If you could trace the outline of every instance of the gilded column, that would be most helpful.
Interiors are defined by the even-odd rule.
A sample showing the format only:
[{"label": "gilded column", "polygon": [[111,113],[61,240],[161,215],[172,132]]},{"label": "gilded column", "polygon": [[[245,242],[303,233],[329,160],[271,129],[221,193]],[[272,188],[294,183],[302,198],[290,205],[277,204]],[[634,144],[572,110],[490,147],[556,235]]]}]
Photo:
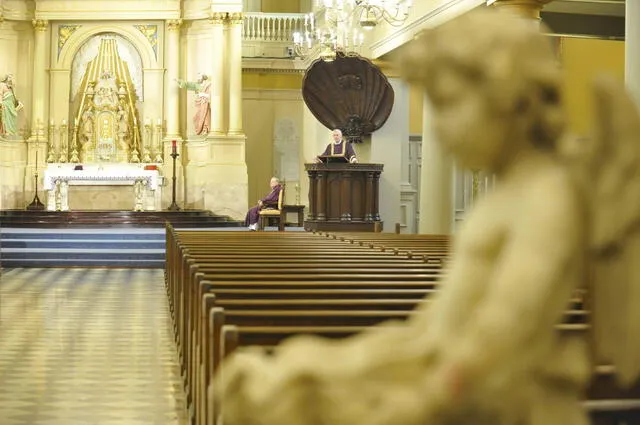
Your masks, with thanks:
[{"label": "gilded column", "polygon": [[166,20],[167,36],[165,60],[166,62],[167,76],[166,80],[167,84],[164,109],[166,122],[166,139],[180,139],[179,118],[179,88],[176,82],[179,75],[180,53],[180,28],[182,23],[181,19]]},{"label": "gilded column", "polygon": [[225,46],[224,25],[227,14],[217,12],[212,14],[211,18],[213,41],[213,57],[211,75],[211,124],[210,135],[219,135],[225,134],[224,118],[225,104],[224,100],[225,84],[224,74],[225,54]]},{"label": "gilded column", "polygon": [[33,73],[32,96],[31,139],[40,140],[44,140],[45,109],[46,83],[46,34],[49,23],[45,20],[34,19],[32,22],[35,31],[34,44],[34,68]]},{"label": "gilded column", "polygon": [[228,133],[232,135],[243,135],[242,110],[242,13],[229,13],[228,59],[229,97],[229,116]]}]

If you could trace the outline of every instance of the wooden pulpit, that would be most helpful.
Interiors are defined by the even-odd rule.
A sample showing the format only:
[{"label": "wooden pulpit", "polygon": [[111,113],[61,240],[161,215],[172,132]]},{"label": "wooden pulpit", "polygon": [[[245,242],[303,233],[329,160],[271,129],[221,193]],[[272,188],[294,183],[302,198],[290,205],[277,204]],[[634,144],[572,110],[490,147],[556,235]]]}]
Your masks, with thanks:
[{"label": "wooden pulpit", "polygon": [[383,164],[345,163],[309,163],[304,165],[309,177],[309,208],[307,218],[304,223],[304,227],[309,230],[336,231],[368,231],[381,230],[382,224],[379,213],[379,181],[383,168]]}]

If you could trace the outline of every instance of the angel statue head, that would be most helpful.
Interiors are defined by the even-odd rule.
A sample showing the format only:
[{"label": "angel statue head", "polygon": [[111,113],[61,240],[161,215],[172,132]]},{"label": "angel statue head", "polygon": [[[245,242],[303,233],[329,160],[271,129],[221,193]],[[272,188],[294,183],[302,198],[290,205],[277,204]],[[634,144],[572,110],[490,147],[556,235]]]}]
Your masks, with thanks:
[{"label": "angel statue head", "polygon": [[500,169],[507,159],[523,148],[554,149],[556,140],[563,131],[564,118],[560,98],[560,69],[549,40],[530,21],[491,9],[478,9],[426,32],[414,41],[403,58],[401,68],[407,80],[423,85],[431,102],[434,128],[440,142],[464,165],[470,168]]},{"label": "angel statue head", "polygon": [[13,82],[13,74],[5,74],[0,81],[1,82],[6,84],[10,86]]}]

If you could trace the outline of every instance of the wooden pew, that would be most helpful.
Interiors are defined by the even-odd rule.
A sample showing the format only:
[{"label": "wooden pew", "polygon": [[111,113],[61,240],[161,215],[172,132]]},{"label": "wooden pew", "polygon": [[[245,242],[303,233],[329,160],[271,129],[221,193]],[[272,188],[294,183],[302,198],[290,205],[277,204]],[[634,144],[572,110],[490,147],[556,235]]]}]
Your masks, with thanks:
[{"label": "wooden pew", "polygon": [[[242,327],[231,325],[225,325],[221,331],[219,347],[224,358],[242,347],[253,346],[262,347],[268,351],[289,337],[302,334],[311,334],[329,338],[345,338],[363,331],[367,327],[326,327],[322,326],[308,327],[266,327],[262,326],[252,327]],[[622,392],[616,388],[611,389],[609,393],[600,395],[608,398],[586,400],[583,404],[594,424],[603,425],[637,424],[640,419],[640,402],[639,398],[640,386],[636,385],[630,391]],[[611,367],[601,366],[594,369],[594,380],[590,389],[590,398],[594,398],[594,391],[598,391],[597,380],[610,379]],[[587,332],[588,325],[574,326],[570,327],[559,325],[558,329],[562,332]],[[207,390],[208,406],[212,406],[214,388],[211,383]],[[207,411],[207,424],[214,423],[216,411],[212,408]]]},{"label": "wooden pew", "polygon": [[[327,291],[327,298],[321,302],[331,304],[328,302],[342,295],[351,293],[352,296],[356,297],[356,293],[361,291],[357,289],[339,288],[340,289],[328,288],[320,289],[316,288],[311,290],[307,295],[302,295],[309,290],[304,289],[300,289],[296,286],[298,283],[294,281],[286,281],[284,286],[280,286],[274,289],[267,286],[244,286],[237,289],[234,287],[223,287],[218,291],[222,291],[221,296],[228,296],[227,302],[235,299],[235,302],[229,303],[223,307],[213,307],[217,304],[213,302],[207,307],[206,305],[200,309],[202,314],[206,314],[208,311],[212,313],[217,309],[222,311],[243,308],[241,301],[242,298],[252,296],[246,291],[258,291],[254,295],[260,297],[267,297],[276,302],[278,309],[289,308],[293,306],[282,301],[294,299],[301,296],[308,298],[321,295],[323,291]],[[201,261],[224,261],[227,259],[231,259],[230,263],[238,266],[242,266],[247,257],[241,258],[240,255],[233,251],[242,251],[246,245],[238,244],[231,246],[229,255],[220,255],[219,249],[224,249],[224,245],[215,246],[208,252],[215,252],[215,256],[211,256],[207,259],[207,250],[211,249],[206,247],[206,242],[201,250],[197,250],[198,254],[204,253],[202,257],[195,256],[195,260],[192,265],[197,264]],[[282,265],[286,264],[301,263],[309,260],[314,261],[318,256],[329,255],[334,249],[332,244],[327,245],[325,244],[322,249],[318,249],[313,252],[308,259],[298,259],[292,258],[281,261],[279,257],[276,258],[276,262]],[[398,289],[393,289],[390,291],[395,291],[398,296],[403,296],[398,300],[404,300],[419,293],[421,297],[427,296],[437,289],[434,285],[433,289],[412,288]],[[253,313],[254,317],[260,317],[260,313],[267,311],[262,309],[268,308],[265,299],[248,299],[248,307],[258,313]],[[396,259],[401,260],[408,260],[410,256],[404,256],[399,254],[399,250],[394,247],[391,251],[389,248],[375,249],[371,246],[367,246],[362,245],[368,248],[376,254],[390,252],[394,254]],[[261,262],[268,264],[274,264],[273,257],[269,258],[264,252],[269,250],[259,249],[253,253],[255,263]],[[377,289],[370,289],[371,292],[365,297],[374,297],[380,300],[389,301],[384,299],[385,290]],[[214,289],[211,293],[205,293],[203,300],[208,298],[210,301],[216,301],[221,306],[226,302],[221,299],[216,300],[216,293]],[[230,267],[216,265],[211,272],[213,274],[219,270],[224,271]],[[286,320],[287,314],[277,313],[278,320]],[[245,284],[249,281],[243,280],[236,280],[232,281],[233,286],[238,283]],[[362,246],[343,240],[341,241],[347,245]],[[320,303],[315,306],[311,305],[307,307],[320,309]],[[240,317],[241,313],[236,313],[236,315],[230,314],[230,318],[235,317]],[[339,309],[341,303],[337,303],[332,309]],[[289,252],[288,255],[302,254],[299,252]],[[387,303],[385,310],[394,304],[392,303]],[[578,318],[581,314],[574,314],[573,317]],[[348,265],[349,261],[343,261],[342,264]],[[218,283],[217,278],[221,276],[217,275],[214,285]],[[301,238],[298,243],[303,243],[304,238]],[[329,246],[329,254],[327,254],[326,246]],[[306,270],[306,267],[300,267],[299,270]],[[582,300],[577,300],[576,305],[580,304]],[[207,331],[207,328],[201,328],[200,331]],[[322,317],[317,317],[318,321],[322,320]],[[277,265],[272,268],[278,270]],[[244,325],[242,328],[251,328]],[[279,296],[277,291],[282,291]],[[236,293],[233,291],[245,291]],[[244,320],[250,320],[246,316]],[[353,315],[359,314],[354,311]],[[208,358],[204,357],[205,363]],[[362,288],[367,288],[363,284]],[[376,283],[383,281],[377,280]],[[280,300],[279,297],[285,297]],[[210,336],[208,340],[213,339]],[[339,241],[336,237],[334,240]],[[197,295],[195,299],[197,303]],[[290,286],[286,285],[289,282]],[[577,319],[578,321],[584,319]]]},{"label": "wooden pew", "polygon": [[[282,337],[302,333],[306,333],[319,327],[330,330],[333,334],[347,336],[352,334],[352,330],[359,330],[391,319],[402,320],[414,313],[413,310],[391,312],[375,311],[349,311],[347,315],[342,311],[325,311],[257,310],[249,311],[245,310],[229,311],[229,307],[245,307],[237,303],[224,309],[219,307],[212,310],[209,317],[209,345],[204,351],[203,359],[210,362],[202,366],[204,376],[199,376],[200,392],[199,398],[201,401],[203,388],[210,388],[211,379],[217,368],[222,356],[230,352],[229,341],[236,341],[225,334],[224,329],[234,329],[251,330],[250,335],[254,334],[263,336],[268,335],[272,339],[267,342],[262,341],[259,345],[272,346],[280,342]],[[574,324],[563,324],[563,331],[580,331],[584,325],[585,317],[585,311],[567,311],[567,319]],[[296,307],[303,308],[309,304],[309,300],[302,300]],[[204,414],[209,406],[199,406],[200,414]],[[296,304],[291,299],[286,303],[287,309]],[[222,344],[226,344],[225,348],[219,351]],[[220,343],[216,346],[215,341],[220,338]],[[254,300],[254,304],[261,300]],[[226,323],[232,323],[231,327]]]},{"label": "wooden pew", "polygon": [[[242,347],[253,346],[262,347],[268,351],[286,339],[294,335],[311,334],[329,338],[345,338],[363,331],[366,327],[301,326],[277,327],[224,325],[220,334],[220,350],[223,358],[229,355]],[[636,400],[598,400],[586,402],[585,407],[596,420],[603,416],[617,418],[637,418],[640,411],[640,403]],[[215,389],[211,381],[207,390],[207,398],[210,409],[207,410],[207,424],[214,424],[216,412],[213,408],[212,400]],[[578,333],[583,333],[587,331],[589,325],[582,324],[578,325],[558,325],[559,332],[571,334]],[[604,425],[618,422],[603,422],[599,420],[597,425]],[[596,370],[594,376],[598,375],[600,371]]]},{"label": "wooden pew", "polygon": [[403,235],[383,233],[351,232],[338,232],[324,233],[320,232],[320,234],[328,238],[338,239],[352,243],[356,243],[374,248],[381,248],[397,250],[412,258],[422,258],[426,261],[433,261],[438,262],[444,260],[449,256],[451,243],[449,235],[443,235],[403,234]]},{"label": "wooden pew", "polygon": [[[183,363],[186,364],[185,373],[191,382],[197,381],[195,369],[199,366],[198,355],[202,349],[198,349],[202,333],[201,321],[197,320],[205,311],[199,301],[208,293],[216,294],[216,290],[225,289],[255,289],[268,288],[272,289],[287,288],[309,288],[317,291],[326,288],[330,290],[340,289],[361,290],[378,287],[377,291],[386,288],[433,289],[433,282],[422,282],[417,280],[410,282],[390,282],[385,280],[369,282],[355,279],[351,281],[347,280],[339,281],[313,281],[314,276],[298,275],[301,279],[288,281],[261,281],[251,280],[229,281],[219,281],[213,282],[203,279],[203,275],[199,275],[195,277],[199,283],[198,294],[191,294],[184,310],[191,314],[185,314],[181,325],[181,332],[183,332]],[[263,312],[257,315],[259,320],[265,316]],[[308,280],[300,280],[304,278]]]},{"label": "wooden pew", "polygon": [[[192,328],[192,324],[197,316],[197,302],[201,294],[196,276],[199,276],[199,281],[207,280],[214,283],[222,281],[226,282],[235,281],[266,281],[271,278],[274,282],[319,280],[330,281],[385,281],[389,280],[404,281],[434,282],[439,276],[438,272],[426,267],[401,266],[378,268],[349,267],[333,268],[318,266],[314,263],[298,268],[291,268],[286,264],[271,268],[267,274],[263,270],[247,268],[242,265],[230,266],[223,268],[206,264],[195,265],[195,260],[191,264],[189,273],[184,273],[179,287],[174,289],[174,309],[178,312],[176,316],[178,340],[183,349],[190,346],[189,340],[190,336],[188,330]],[[186,262],[190,261],[187,255]],[[189,357],[185,356],[187,363]]]},{"label": "wooden pew", "polygon": [[[187,374],[190,376],[190,380],[193,380],[193,368],[196,363],[193,358],[192,352],[194,352],[192,346],[191,339],[195,339],[197,334],[197,327],[194,331],[194,335],[190,336],[188,329],[192,328],[189,321],[191,319],[185,319],[188,321],[178,327],[183,329],[179,332],[186,340],[183,346],[187,347],[184,353],[186,363],[192,363],[191,367],[187,366]],[[231,245],[234,248],[233,244],[225,243],[216,247],[209,243],[210,239],[205,242],[202,242],[203,250],[193,249],[193,244],[189,245],[188,255],[183,256],[183,261],[189,261],[186,257],[191,256],[191,253],[196,252],[216,252],[216,256],[215,260],[221,260],[220,255],[220,249],[224,249],[224,250],[228,257],[229,246]],[[335,244],[332,244],[328,250],[323,247],[328,244],[325,244],[321,247],[316,246],[313,250],[315,255],[312,256],[313,260],[319,256],[327,256],[335,253]],[[192,297],[196,294],[185,293],[183,289],[182,295],[180,297],[182,304],[181,311],[184,310],[189,311],[192,304],[189,300],[193,298],[197,301],[199,296]],[[246,262],[248,259],[248,255],[254,254],[257,255],[264,254],[264,252],[271,252],[272,248],[268,248],[262,247],[256,250],[258,252],[247,252],[246,244],[240,244],[239,248]],[[325,267],[318,271],[318,264],[310,270],[308,262],[306,265],[299,267],[305,270],[306,273],[313,272],[320,272],[329,273],[332,272]],[[371,261],[372,250],[366,248],[364,249],[357,248],[358,251],[367,253],[367,260],[374,264],[374,267],[383,267],[378,261]],[[287,254],[290,254],[300,255],[299,245],[296,241],[295,248]],[[198,261],[194,260],[192,264],[196,264],[205,261],[215,259],[210,257],[205,259],[199,255]],[[368,270],[360,269],[355,269],[350,271],[353,274],[361,274]],[[344,266],[334,271],[344,276],[345,270]],[[293,262],[288,262],[288,268],[297,267],[299,266]],[[283,254],[283,250],[280,246],[277,251],[281,255]],[[349,256],[352,256],[353,247],[349,247]],[[220,266],[216,265],[212,268],[219,272]],[[271,266],[275,269],[280,268],[282,264]],[[246,274],[246,267],[242,267],[241,273]],[[339,259],[344,259],[344,254],[339,254]],[[280,275],[276,278],[283,279],[283,275]],[[330,276],[329,279],[335,279],[335,276]],[[252,281],[257,276],[251,276]],[[238,271],[236,270],[221,270],[224,271]],[[390,271],[395,274],[396,270]],[[187,317],[183,314],[180,314],[180,316]],[[420,279],[424,278],[428,276],[422,276]],[[181,291],[174,291],[176,294]],[[206,237],[200,240],[206,240]],[[416,265],[418,262],[413,261]],[[359,275],[359,279],[363,277]],[[306,250],[307,255],[309,250]],[[182,279],[184,284],[185,279]],[[239,260],[238,263],[242,264]],[[304,263],[301,260],[300,263]],[[215,276],[218,278],[221,276]],[[180,302],[174,303],[179,304]]]}]

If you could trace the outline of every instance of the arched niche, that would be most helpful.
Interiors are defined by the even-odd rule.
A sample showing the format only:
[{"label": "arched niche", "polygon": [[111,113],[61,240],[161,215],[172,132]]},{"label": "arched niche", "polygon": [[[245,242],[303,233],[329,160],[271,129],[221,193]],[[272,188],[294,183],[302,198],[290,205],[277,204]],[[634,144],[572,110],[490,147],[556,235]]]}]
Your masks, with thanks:
[{"label": "arched niche", "polygon": [[[78,28],[73,31],[58,52],[58,42],[52,43],[50,77],[50,120],[59,125],[63,119],[69,121],[69,99],[71,95],[71,74],[74,58],[86,43],[97,35],[108,33],[114,34],[129,42],[137,52],[142,63],[144,103],[143,109],[152,109],[145,114],[158,119],[162,116],[163,95],[163,68],[161,64],[163,60],[163,28],[162,23],[158,23],[157,39],[155,41],[156,52],[151,42],[136,26],[142,24],[151,25],[156,23],[127,22],[88,22],[77,24]],[[58,24],[53,27],[55,35],[58,31]]]},{"label": "arched niche", "polygon": [[106,39],[112,39],[116,42],[118,53],[122,60],[127,63],[130,76],[132,80],[136,95],[139,101],[144,101],[144,80],[142,60],[140,53],[129,40],[113,32],[106,32],[97,34],[85,40],[77,51],[71,66],[71,74],[70,101],[73,102],[77,97],[81,88],[81,83],[87,68],[88,63],[93,60],[98,56],[101,40]]},{"label": "arched niche", "polygon": [[[72,34],[61,49],[56,62],[55,68],[70,70],[74,59],[77,53],[84,44],[90,39],[97,35],[104,33],[114,33],[126,39],[133,45],[140,55],[142,62],[143,68],[157,68],[159,64],[152,46],[147,38],[131,24],[107,24],[95,25],[88,24],[80,27]],[[158,45],[161,45],[158,40]]]}]

